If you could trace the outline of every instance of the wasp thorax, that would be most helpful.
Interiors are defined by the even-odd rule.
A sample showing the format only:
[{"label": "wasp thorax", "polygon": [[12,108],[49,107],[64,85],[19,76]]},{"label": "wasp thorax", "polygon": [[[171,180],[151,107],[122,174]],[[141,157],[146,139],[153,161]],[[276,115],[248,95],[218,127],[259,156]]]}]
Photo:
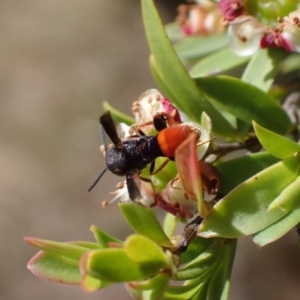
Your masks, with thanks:
[{"label": "wasp thorax", "polygon": [[148,163],[150,163],[154,160],[146,158],[142,149],[151,137],[144,137],[142,138],[133,140],[129,140],[123,141],[121,145],[113,146],[107,150],[106,163],[107,167],[113,174],[121,176],[130,175],[138,173],[146,167]]}]

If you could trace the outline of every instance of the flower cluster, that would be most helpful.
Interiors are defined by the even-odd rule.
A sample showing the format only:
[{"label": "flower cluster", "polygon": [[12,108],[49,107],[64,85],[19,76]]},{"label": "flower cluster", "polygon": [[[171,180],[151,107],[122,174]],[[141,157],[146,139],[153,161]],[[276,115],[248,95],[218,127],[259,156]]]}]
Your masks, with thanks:
[{"label": "flower cluster", "polygon": [[217,4],[214,3],[209,0],[199,0],[194,4],[183,4],[178,7],[178,13],[177,20],[181,27],[184,34],[189,35],[193,35],[198,34],[203,36],[220,32],[225,31],[221,20],[222,14]]},{"label": "flower cluster", "polygon": [[[198,210],[197,198],[198,186],[202,184],[203,190],[209,195],[216,194],[219,186],[218,175],[215,168],[201,160],[205,154],[208,148],[210,139],[210,133],[202,126],[190,121],[183,122],[179,112],[168,99],[162,96],[157,90],[151,89],[142,94],[137,101],[133,103],[132,110],[135,117],[136,123],[127,128],[127,133],[123,134],[126,140],[137,136],[138,132],[141,131],[147,135],[153,135],[158,134],[154,125],[154,120],[155,116],[163,114],[165,118],[168,127],[177,126],[188,126],[197,136],[195,141],[194,134],[191,134],[191,138],[187,138],[175,151],[175,162],[166,157],[162,157],[155,160],[156,164],[156,171],[151,173],[148,166],[141,174],[135,174],[133,178],[136,185],[139,189],[142,198],[137,201],[148,207],[156,205],[173,214],[181,218],[191,218]],[[114,192],[115,196],[110,202],[117,200],[124,202],[129,201],[129,194],[127,189],[126,182],[117,185],[118,190]],[[195,168],[195,174],[191,173],[191,168]],[[178,136],[170,136],[171,139],[176,139]],[[103,206],[108,204],[104,201]]]},{"label": "flower cluster", "polygon": [[[218,25],[220,20],[226,28],[228,28],[229,43],[235,53],[240,56],[246,56],[251,55],[256,52],[259,48],[283,48],[290,52],[300,52],[300,10],[296,0],[292,6],[296,11],[291,11],[286,15],[286,11],[276,3],[267,3],[262,7],[247,2],[242,0],[220,0],[218,9],[215,4],[207,0],[205,1],[200,1],[189,9],[185,6],[179,9],[179,14],[178,19],[182,27],[183,32],[187,34],[208,34],[220,31]],[[269,10],[278,14],[275,19],[262,18],[261,15]],[[214,14],[214,21],[208,24],[213,25],[214,30],[208,30],[204,25],[212,18],[210,15],[213,6]],[[189,12],[185,21],[182,17],[184,9]],[[205,14],[195,13],[199,11],[205,11]],[[220,13],[216,13],[219,9]],[[205,29],[201,29],[203,26]]]}]

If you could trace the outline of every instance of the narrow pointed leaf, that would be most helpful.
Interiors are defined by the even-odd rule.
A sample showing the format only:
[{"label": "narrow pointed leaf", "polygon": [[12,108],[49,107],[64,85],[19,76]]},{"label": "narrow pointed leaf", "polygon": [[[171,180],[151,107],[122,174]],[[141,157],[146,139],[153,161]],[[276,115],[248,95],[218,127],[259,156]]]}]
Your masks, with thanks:
[{"label": "narrow pointed leaf", "polygon": [[209,137],[211,136],[212,130],[213,129],[212,126],[211,118],[208,116],[206,112],[203,112],[201,115],[201,124],[207,132]]},{"label": "narrow pointed leaf", "polygon": [[261,247],[275,241],[280,238],[297,225],[300,221],[300,208],[296,208],[296,209],[292,211],[276,222],[272,224],[258,233],[254,234],[253,239],[254,243]]},{"label": "narrow pointed leaf", "polygon": [[123,214],[127,221],[136,232],[149,238],[157,243],[158,245],[169,248],[173,248],[173,245],[169,239],[164,232],[156,217],[151,209],[135,203],[120,203],[119,206]]},{"label": "narrow pointed leaf", "polygon": [[254,122],[253,123],[254,129],[257,136],[259,140],[262,145],[268,152],[277,157],[281,159],[284,159],[294,155],[299,152],[300,152],[300,145],[297,144],[291,140],[277,134],[265,128]]},{"label": "narrow pointed leaf", "polygon": [[[279,66],[284,56],[284,51],[280,51],[279,49],[274,49],[271,48],[267,49],[260,49],[253,55],[244,72],[240,80],[253,85],[265,92],[269,90],[273,82]],[[251,125],[239,119],[238,122],[238,129],[241,136],[245,136],[247,133]]]},{"label": "narrow pointed leaf", "polygon": [[181,110],[194,120],[199,121],[201,113],[203,110],[210,116],[214,125],[214,131],[222,135],[235,135],[234,130],[218,111],[207,100],[199,90],[195,82],[191,78],[177,56],[166,34],[162,23],[160,17],[152,0],[142,0],[142,7],[144,24],[149,45],[158,67],[161,78],[168,80],[168,86],[172,88],[175,98],[172,98],[172,102]]},{"label": "narrow pointed leaf", "polygon": [[286,113],[276,101],[271,96],[257,88],[238,79],[226,76],[217,76],[215,77],[209,77],[197,78],[197,83],[199,87],[210,99],[216,105],[240,119],[250,124],[251,124],[253,120],[265,127],[278,133],[285,134],[291,126],[291,122]]},{"label": "narrow pointed leaf", "polygon": [[165,24],[165,28],[168,38],[173,42],[177,41],[183,38],[184,36],[184,35],[178,23],[179,22],[172,22],[174,23],[170,23],[166,25]]},{"label": "narrow pointed leaf", "polygon": [[27,265],[27,268],[35,275],[41,278],[52,281],[58,283],[74,285],[80,285],[81,275],[78,266],[70,265],[60,260],[56,257],[50,254],[45,253],[44,251],[40,251],[31,259]]},{"label": "narrow pointed leaf", "polygon": [[235,240],[226,240],[223,246],[221,257],[220,255],[219,265],[217,269],[214,273],[212,278],[210,282],[208,293],[208,299],[212,300],[217,299],[223,300],[227,300],[229,296],[230,281],[233,263],[234,260],[237,241]]},{"label": "narrow pointed leaf", "polygon": [[209,284],[209,281],[204,282],[201,286],[200,286],[198,291],[197,292],[192,298],[191,300],[207,300],[207,296]]},{"label": "narrow pointed leaf", "polygon": [[93,233],[96,240],[99,244],[101,248],[108,248],[110,242],[122,244],[124,243],[120,240],[106,233],[100,229],[95,226],[92,226],[90,229]]},{"label": "narrow pointed leaf", "polygon": [[170,279],[169,275],[167,274],[161,273],[163,274],[159,274],[153,278],[153,282],[155,279],[155,284],[152,289],[145,290],[142,294],[142,297],[139,299],[148,300],[156,300],[161,299],[161,298],[167,287]]},{"label": "narrow pointed leaf", "polygon": [[220,163],[216,166],[218,170],[221,184],[221,188],[218,194],[220,196],[224,196],[230,192],[233,189],[244,181],[248,179],[252,176],[261,171],[278,162],[279,159],[266,152],[259,153],[248,155]]},{"label": "narrow pointed leaf", "polygon": [[86,250],[101,249],[100,245],[96,243],[83,241],[77,241],[75,242],[71,242],[69,243],[74,244],[84,248],[86,248]]},{"label": "narrow pointed leaf", "polygon": [[166,234],[169,238],[173,236],[179,220],[176,216],[170,213],[166,213],[165,218],[164,217],[163,229]]},{"label": "narrow pointed leaf", "polygon": [[242,65],[249,61],[251,57],[242,56],[238,56],[233,53],[231,48],[227,47],[201,59],[198,63],[196,63],[190,71],[190,75],[194,78],[199,77],[214,75],[224,72]]},{"label": "narrow pointed leaf", "polygon": [[110,111],[111,114],[114,120],[119,123],[123,123],[122,122],[128,125],[131,125],[136,122],[135,121],[134,118],[131,117],[125,114],[112,106],[109,102],[105,101],[103,103],[103,107],[105,111]]},{"label": "narrow pointed leaf", "polygon": [[297,178],[297,179],[284,189],[274,201],[268,206],[268,210],[270,211],[275,210],[279,208],[284,211],[288,212],[294,209],[296,209],[300,207],[300,177]]},{"label": "narrow pointed leaf", "polygon": [[201,279],[211,275],[209,274],[215,271],[213,270],[219,266],[214,264],[218,262],[218,258],[222,250],[223,242],[215,241],[204,251],[197,257],[192,261],[187,264],[178,270],[177,276],[178,280],[186,280],[201,277]]},{"label": "narrow pointed leaf", "polygon": [[199,235],[205,237],[225,237],[232,238],[255,233],[265,228],[278,220],[288,213],[279,209],[271,212],[267,210],[268,205],[290,184],[298,177],[299,167],[299,157],[291,157],[280,162],[266,169],[255,175],[241,184],[230,193],[218,202],[213,208],[211,213],[208,218],[203,221],[199,228]]},{"label": "narrow pointed leaf", "polygon": [[169,286],[164,294],[162,298],[162,300],[176,300],[191,299],[197,292],[201,287],[201,282],[197,281],[194,282],[194,283],[181,286]]},{"label": "narrow pointed leaf", "polygon": [[297,70],[298,71],[300,63],[300,54],[296,52],[294,52],[289,55],[289,57],[288,55],[282,63],[280,67],[280,72],[284,74],[286,74]]},{"label": "narrow pointed leaf", "polygon": [[50,254],[55,255],[56,255],[67,258],[71,261],[78,262],[82,254],[88,250],[86,247],[83,247],[75,244],[75,242],[71,243],[63,242],[59,242],[34,238],[24,238],[26,242],[33,246],[34,246],[45,251]]},{"label": "narrow pointed leaf", "polygon": [[168,282],[170,279],[170,275],[166,273],[159,273],[159,274],[153,277],[143,281],[133,282],[126,284],[126,287],[130,289],[141,290],[141,291],[150,290],[154,289],[163,282]]},{"label": "narrow pointed leaf", "polygon": [[159,86],[165,96],[169,99],[176,99],[176,95],[174,92],[173,88],[169,84],[168,78],[165,78],[159,67],[159,66],[153,54],[151,54],[149,58],[149,64],[152,75],[155,80]]},{"label": "narrow pointed leaf", "polygon": [[260,49],[254,54],[246,68],[243,74],[242,79],[243,81],[255,86],[263,91],[267,92],[271,86],[274,80],[276,74],[281,63],[283,59],[286,54],[282,49],[269,48],[267,49]]},{"label": "narrow pointed leaf", "polygon": [[182,254],[180,258],[180,262],[181,264],[185,264],[190,262],[195,259],[208,248],[209,248],[214,241],[213,239],[207,239],[197,236],[196,236],[189,245],[187,250]]},{"label": "narrow pointed leaf", "polygon": [[228,47],[228,36],[224,33],[213,35],[204,37],[195,36],[187,37],[181,41],[174,45],[175,50],[182,61],[183,60],[195,60],[212,53],[225,47]]}]

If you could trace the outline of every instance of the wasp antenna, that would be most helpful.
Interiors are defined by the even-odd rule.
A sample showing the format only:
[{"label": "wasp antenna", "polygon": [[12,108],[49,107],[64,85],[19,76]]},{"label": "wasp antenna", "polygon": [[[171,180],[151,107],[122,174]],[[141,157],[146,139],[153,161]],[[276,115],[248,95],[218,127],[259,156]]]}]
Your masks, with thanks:
[{"label": "wasp antenna", "polygon": [[104,174],[106,172],[107,168],[104,168],[95,180],[87,190],[87,192],[90,192],[95,186]]}]

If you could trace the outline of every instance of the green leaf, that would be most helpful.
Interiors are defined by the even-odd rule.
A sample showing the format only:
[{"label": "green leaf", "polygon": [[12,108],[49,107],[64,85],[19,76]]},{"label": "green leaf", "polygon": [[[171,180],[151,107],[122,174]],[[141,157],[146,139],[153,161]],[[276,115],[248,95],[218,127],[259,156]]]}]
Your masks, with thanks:
[{"label": "green leaf", "polygon": [[288,212],[292,210],[300,207],[300,177],[297,178],[297,179],[284,189],[274,201],[268,206],[268,210],[270,211],[275,210],[279,208],[284,211]]},{"label": "green leaf", "polygon": [[175,215],[168,213],[166,213],[165,216],[163,225],[163,229],[166,234],[169,238],[173,236],[179,220]]},{"label": "green leaf", "polygon": [[150,279],[149,281],[152,281],[151,286],[152,284],[152,288],[151,289],[149,288],[142,293],[139,299],[148,300],[154,300],[161,299],[162,296],[168,285],[169,281],[170,278],[168,274],[164,273],[161,273]]},{"label": "green leaf", "polygon": [[213,75],[221,73],[237,67],[244,64],[249,61],[250,57],[238,56],[233,53],[231,48],[227,47],[207,56],[201,60],[193,66],[189,73],[193,78]]},{"label": "green leaf", "polygon": [[172,42],[182,39],[184,37],[183,33],[177,21],[172,23],[168,23],[170,24],[165,25],[165,29],[168,37]]},{"label": "green leaf", "polygon": [[180,42],[174,45],[175,50],[182,61],[183,60],[195,60],[212,53],[223,48],[228,47],[228,38],[226,33],[220,33],[222,34],[210,35],[212,36],[202,37],[196,36],[186,37]]},{"label": "green leaf", "polygon": [[169,262],[167,257],[160,247],[154,242],[148,238],[142,235],[135,234],[128,237],[124,245],[125,250],[129,258],[136,262],[143,264],[149,263],[153,265],[156,263],[162,268],[167,268]]},{"label": "green leaf", "polygon": [[176,99],[176,94],[175,94],[173,89],[172,86],[169,85],[168,79],[164,77],[164,76],[159,68],[159,66],[153,55],[151,54],[149,58],[149,64],[152,75],[155,80],[159,86],[165,96],[169,99]]},{"label": "green leaf", "polygon": [[197,236],[192,240],[192,241],[188,247],[188,249],[181,255],[180,259],[180,263],[183,264],[190,262],[196,258],[204,251],[211,246],[211,244],[215,241],[212,239],[207,239]]},{"label": "green leaf", "polygon": [[276,74],[281,63],[283,59],[286,54],[284,50],[278,49],[267,48],[269,49],[259,49],[252,57],[250,61],[245,70],[241,79],[246,82],[255,86],[263,91],[267,92],[271,86],[274,80]]},{"label": "green leaf", "polygon": [[119,123],[123,123],[122,122],[128,125],[133,125],[131,124],[135,123],[135,119],[127,115],[113,107],[109,102],[104,101],[103,103],[103,107],[105,111],[110,111],[111,114],[114,120]]},{"label": "green leaf", "polygon": [[193,283],[181,286],[169,286],[164,294],[162,298],[162,300],[176,300],[191,299],[198,291],[201,288],[202,284],[202,283],[197,280]]},{"label": "green leaf", "polygon": [[[276,74],[279,66],[286,52],[279,49],[274,49],[270,48],[268,49],[260,49],[253,55],[244,72],[241,79],[245,82],[253,85],[265,92],[268,92],[273,83]],[[245,136],[249,130],[250,124],[242,121],[238,119],[238,129],[241,136]]]},{"label": "green leaf", "polygon": [[87,274],[105,281],[118,282],[128,282],[137,280],[141,280],[154,275],[160,270],[162,264],[158,264],[154,261],[153,266],[149,263],[144,264],[136,262],[129,258],[127,254],[125,249],[119,248],[112,248],[108,249],[95,250],[88,252],[82,257],[81,262],[81,270],[83,274]]},{"label": "green leaf", "polygon": [[218,193],[219,196],[224,196],[230,192],[233,189],[244,181],[248,179],[252,176],[261,171],[278,162],[280,160],[265,151],[260,153],[252,154],[226,161],[220,163],[216,165],[220,177],[221,187]]},{"label": "green leaf", "polygon": [[299,70],[300,60],[300,54],[295,52],[293,53],[292,53],[288,56],[285,59],[282,63],[281,67],[280,68],[281,73],[286,74],[290,72],[297,71]]},{"label": "green leaf", "polygon": [[35,275],[41,278],[52,281],[58,283],[76,285],[80,285],[81,275],[78,266],[71,265],[66,263],[62,261],[56,257],[50,254],[45,253],[44,251],[40,251],[31,259],[27,265],[27,268]]},{"label": "green leaf", "polygon": [[135,203],[119,203],[119,206],[123,214],[127,221],[136,232],[149,238],[154,241],[159,245],[164,247],[173,249],[174,247],[172,243],[169,239],[164,232],[155,215],[151,209]]},{"label": "green leaf", "polygon": [[99,244],[101,248],[107,248],[109,247],[109,243],[116,243],[122,245],[123,243],[122,241],[106,233],[100,229],[95,226],[91,226],[90,230],[92,231],[96,240]]},{"label": "green leaf", "polygon": [[261,231],[257,232],[259,233],[254,234],[253,239],[254,243],[261,247],[273,242],[278,239],[284,235],[293,228],[300,222],[300,208],[296,208],[296,209],[292,211],[277,221]]},{"label": "green leaf", "polygon": [[159,15],[152,0],[142,0],[142,7],[144,24],[148,42],[156,63],[156,72],[159,74],[160,78],[168,82],[168,88],[175,97],[171,99],[175,105],[192,119],[199,122],[201,113],[204,111],[210,116],[214,125],[214,131],[222,135],[229,136],[234,136],[234,129],[224,118],[207,100],[199,90],[196,85],[187,72],[177,56],[170,42],[167,37]]},{"label": "green leaf", "polygon": [[98,249],[102,248],[97,244],[92,242],[81,241],[78,241],[74,242],[69,242],[72,244],[78,245],[78,246],[86,248],[88,250]]},{"label": "green leaf", "polygon": [[97,278],[91,276],[87,274],[83,274],[81,277],[81,287],[87,292],[93,292],[106,287],[112,284],[113,284],[113,282],[101,280]]},{"label": "green leaf", "polygon": [[221,254],[219,260],[219,265],[217,269],[214,273],[209,285],[208,294],[208,299],[213,299],[227,300],[229,296],[230,279],[235,253],[237,241],[235,240],[226,240],[223,246]]},{"label": "green leaf", "polygon": [[281,158],[279,159],[284,159],[294,155],[299,152],[300,152],[300,145],[297,144],[291,140],[277,134],[267,129],[266,129],[254,122],[253,123],[254,129],[257,136],[260,142],[265,149],[270,153],[276,157]]},{"label": "green leaf", "polygon": [[84,253],[89,250],[85,247],[79,246],[74,242],[70,243],[64,242],[59,242],[26,237],[24,240],[31,245],[43,250],[48,253],[61,259],[64,259],[64,261],[71,264],[75,266],[77,266],[80,259],[83,253]]},{"label": "green leaf", "polygon": [[[141,291],[150,290],[154,289],[159,286],[163,283],[168,283],[170,279],[170,274],[166,273],[160,273],[155,276],[143,281],[131,282],[127,284],[126,285],[127,288]],[[142,298],[143,300],[145,299],[143,298]]]},{"label": "green leaf", "polygon": [[287,213],[280,210],[269,212],[267,209],[268,205],[290,184],[297,178],[299,170],[299,157],[290,157],[266,169],[255,175],[238,186],[230,193],[218,202],[213,208],[210,215],[202,223],[199,228],[199,235],[203,237],[223,237],[234,238],[255,233],[265,228],[275,222]]},{"label": "green leaf", "polygon": [[202,284],[201,285],[199,289],[195,295],[190,299],[192,300],[207,300],[207,294],[209,285],[209,281],[207,281]]},{"label": "green leaf", "polygon": [[201,115],[201,124],[207,132],[209,136],[209,138],[212,132],[212,124],[211,119],[204,111]]},{"label": "green leaf", "polygon": [[213,271],[214,273],[214,269],[218,267],[217,262],[223,246],[223,241],[215,240],[210,246],[197,257],[192,261],[187,264],[183,267],[178,270],[177,277],[178,280],[186,280],[201,277],[201,280],[204,281],[203,278],[208,278]]},{"label": "green leaf", "polygon": [[197,83],[198,85],[216,106],[218,106],[228,112],[240,119],[250,124],[253,120],[265,127],[278,133],[286,133],[291,126],[291,122],[286,113],[274,99],[266,93],[257,88],[238,79],[226,76],[218,76],[214,77],[209,77],[197,78]]}]

